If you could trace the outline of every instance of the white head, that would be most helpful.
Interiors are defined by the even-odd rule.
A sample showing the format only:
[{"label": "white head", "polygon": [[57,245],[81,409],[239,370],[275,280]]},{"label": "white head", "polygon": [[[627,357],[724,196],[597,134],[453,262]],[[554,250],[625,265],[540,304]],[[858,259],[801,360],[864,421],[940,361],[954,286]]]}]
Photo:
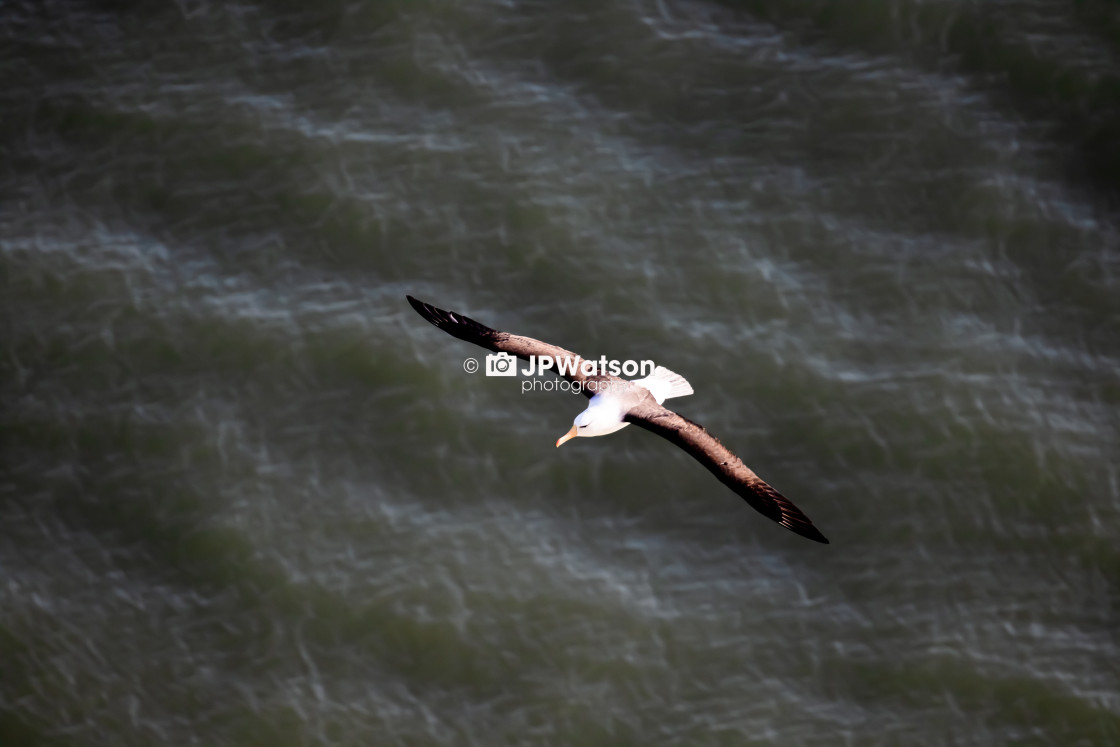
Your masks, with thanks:
[{"label": "white head", "polygon": [[612,400],[602,399],[600,394],[591,399],[587,409],[580,413],[575,419],[572,428],[555,443],[557,447],[569,440],[578,436],[587,437],[606,435],[615,432],[628,425],[623,419],[623,414]]}]

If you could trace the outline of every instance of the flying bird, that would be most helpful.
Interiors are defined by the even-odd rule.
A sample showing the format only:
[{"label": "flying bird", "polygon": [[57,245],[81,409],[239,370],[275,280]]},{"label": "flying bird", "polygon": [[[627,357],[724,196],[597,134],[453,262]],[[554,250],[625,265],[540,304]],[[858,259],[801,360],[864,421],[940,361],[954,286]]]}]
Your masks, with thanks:
[{"label": "flying bird", "polygon": [[494,352],[509,354],[521,359],[549,357],[554,361],[559,374],[590,399],[588,407],[575,418],[572,428],[556,442],[556,447],[573,438],[607,435],[632,424],[661,436],[683,449],[756,510],[794,533],[826,545],[829,541],[795,505],[759,477],[704,428],[662,405],[666,399],[693,394],[692,388],[684,378],[660,366],[647,377],[632,381],[601,373],[588,373],[592,368],[578,364],[584,360],[572,352],[538,340],[495,330],[458,313],[443,310],[408,296],[407,300],[418,313],[435,326],[455,337]]}]

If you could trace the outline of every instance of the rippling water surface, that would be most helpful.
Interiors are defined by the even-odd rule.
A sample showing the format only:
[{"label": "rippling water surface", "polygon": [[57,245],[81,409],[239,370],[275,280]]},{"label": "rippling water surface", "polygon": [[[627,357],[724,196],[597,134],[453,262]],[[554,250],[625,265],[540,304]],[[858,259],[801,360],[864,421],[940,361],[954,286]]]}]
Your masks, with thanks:
[{"label": "rippling water surface", "polygon": [[[25,0],[0,5],[0,252],[2,263],[0,553],[0,745],[498,745],[1108,745],[1120,743],[1120,76],[1120,19],[1112,3],[843,1],[280,2]],[[812,544],[761,518],[675,447],[637,429],[553,448],[585,400],[463,371],[463,359],[485,354],[436,330],[407,307],[406,293],[508,330],[617,360],[650,358],[688,377],[697,393],[672,404],[710,429],[813,518],[833,544]]]}]

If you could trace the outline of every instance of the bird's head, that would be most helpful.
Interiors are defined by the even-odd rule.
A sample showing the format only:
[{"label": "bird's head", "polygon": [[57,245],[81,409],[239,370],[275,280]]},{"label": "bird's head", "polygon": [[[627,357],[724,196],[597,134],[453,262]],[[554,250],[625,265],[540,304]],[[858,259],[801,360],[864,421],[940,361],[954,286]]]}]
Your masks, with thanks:
[{"label": "bird's head", "polygon": [[557,440],[556,445],[558,447],[567,441],[578,436],[587,437],[604,435],[615,432],[625,425],[620,414],[616,408],[602,405],[593,402],[587,409],[576,416],[572,428],[564,435]]}]

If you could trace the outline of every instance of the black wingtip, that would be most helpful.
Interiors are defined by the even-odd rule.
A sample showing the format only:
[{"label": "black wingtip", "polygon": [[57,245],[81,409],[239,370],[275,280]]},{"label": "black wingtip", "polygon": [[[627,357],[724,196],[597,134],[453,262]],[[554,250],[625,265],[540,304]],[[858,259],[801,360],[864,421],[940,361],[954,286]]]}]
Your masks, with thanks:
[{"label": "black wingtip", "polygon": [[809,539],[822,544],[830,544],[830,541],[818,530],[814,527],[810,527],[811,532],[798,532],[803,536]]},{"label": "black wingtip", "polygon": [[787,510],[782,513],[786,514],[777,522],[782,526],[799,535],[807,539],[823,544],[830,544],[829,540],[814,526],[808,518],[798,511],[796,515],[790,516],[791,512]]},{"label": "black wingtip", "polygon": [[438,315],[433,312],[437,311],[434,307],[421,301],[410,295],[406,294],[406,298],[411,306],[423,317],[434,324],[434,320]]},{"label": "black wingtip", "polygon": [[422,317],[435,326],[457,338],[488,348],[493,350],[493,341],[500,333],[470,318],[458,313],[441,309],[421,301],[410,295],[406,294],[406,298],[410,304]]},{"label": "black wingtip", "polygon": [[829,540],[817,529],[810,519],[791,502],[780,493],[767,484],[762,492],[769,500],[772,513],[762,511],[782,526],[804,538],[823,544],[830,544]]},{"label": "black wingtip", "polygon": [[802,515],[791,521],[791,517],[787,515],[777,520],[777,523],[794,533],[807,539],[823,544],[830,544],[829,540],[802,514]]},{"label": "black wingtip", "polygon": [[458,322],[454,314],[421,301],[410,295],[406,294],[406,298],[412,307],[424,318],[432,324],[442,329],[447,325]]}]

